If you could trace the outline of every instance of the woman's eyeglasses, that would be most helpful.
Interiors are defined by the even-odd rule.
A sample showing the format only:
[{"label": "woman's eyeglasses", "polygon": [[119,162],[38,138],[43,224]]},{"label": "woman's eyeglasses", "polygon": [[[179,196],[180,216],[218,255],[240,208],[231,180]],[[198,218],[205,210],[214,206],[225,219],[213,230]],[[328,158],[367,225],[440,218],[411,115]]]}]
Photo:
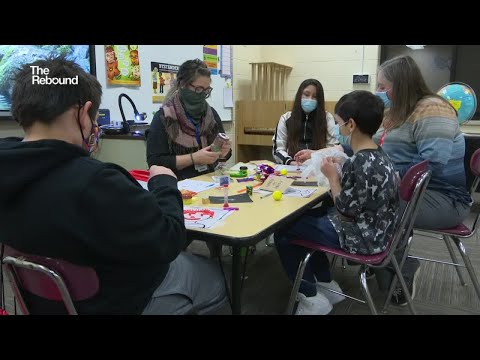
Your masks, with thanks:
[{"label": "woman's eyeglasses", "polygon": [[213,89],[212,87],[209,87],[206,89],[200,86],[197,86],[197,87],[191,84],[190,85],[193,89],[195,92],[195,93],[199,94],[203,93],[205,96],[205,98],[208,98],[210,95]]}]

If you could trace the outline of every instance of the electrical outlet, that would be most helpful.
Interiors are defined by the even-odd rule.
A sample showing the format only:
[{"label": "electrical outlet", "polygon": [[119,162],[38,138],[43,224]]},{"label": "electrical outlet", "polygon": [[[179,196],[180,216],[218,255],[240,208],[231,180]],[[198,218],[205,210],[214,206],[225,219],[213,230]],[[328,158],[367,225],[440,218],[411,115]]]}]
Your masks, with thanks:
[{"label": "electrical outlet", "polygon": [[353,75],[353,83],[356,84],[368,84],[369,82],[369,75],[367,74],[355,74],[357,75]]}]

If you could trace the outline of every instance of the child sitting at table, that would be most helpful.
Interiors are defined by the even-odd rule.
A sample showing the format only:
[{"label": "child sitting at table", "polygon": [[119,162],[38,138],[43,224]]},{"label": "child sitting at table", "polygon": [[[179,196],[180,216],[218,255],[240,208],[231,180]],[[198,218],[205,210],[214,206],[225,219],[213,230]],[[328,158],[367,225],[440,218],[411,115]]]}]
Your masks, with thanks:
[{"label": "child sitting at table", "polygon": [[[372,136],[377,130],[382,122],[384,110],[383,102],[370,92],[358,90],[343,96],[335,106],[335,117],[338,135],[349,136],[354,155],[345,161],[342,168],[342,175],[338,173],[336,163],[339,159],[327,158],[322,161],[321,170],[329,182],[331,194],[334,204],[333,208],[325,206],[315,215],[306,215],[283,230],[275,233],[275,244],[283,266],[289,278],[293,283],[300,262],[306,255],[307,249],[290,243],[294,238],[315,242],[321,245],[338,248],[357,254],[374,254],[382,252],[391,236],[396,222],[399,205],[398,187],[399,181],[391,161],[381,148],[372,141]],[[332,305],[343,300],[344,296],[336,294],[324,289],[328,288],[341,292],[339,285],[331,279],[330,266],[327,256],[322,252],[315,252],[306,267],[300,287],[298,297],[299,303],[296,311],[296,315],[326,315],[332,310]]]}]

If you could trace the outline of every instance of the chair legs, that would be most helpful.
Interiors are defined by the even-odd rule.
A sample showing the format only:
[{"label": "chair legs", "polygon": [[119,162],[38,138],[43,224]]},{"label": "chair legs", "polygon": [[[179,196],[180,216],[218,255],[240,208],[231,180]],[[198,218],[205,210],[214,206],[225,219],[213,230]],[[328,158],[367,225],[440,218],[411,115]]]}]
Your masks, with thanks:
[{"label": "chair legs", "polygon": [[452,238],[456,245],[461,255],[468,272],[478,297],[479,297],[480,300],[480,287],[475,271],[467,254],[464,246],[460,239],[456,237],[452,237]]},{"label": "chair legs", "polygon": [[301,281],[302,280],[305,269],[308,262],[315,251],[310,251],[312,252],[307,253],[306,257],[300,262],[296,277],[294,282],[293,287],[287,307],[286,315],[294,315],[293,312],[294,307],[299,289]]},{"label": "chair legs", "polygon": [[368,267],[366,265],[362,265],[360,271],[359,277],[361,290],[371,313],[373,314],[371,315],[378,315],[377,311],[370,293],[368,288],[366,276],[366,271]]},{"label": "chair legs", "polygon": [[[286,314],[289,315],[294,315],[294,312],[293,312],[302,278],[307,264],[310,259],[315,252],[316,251],[310,251],[300,263],[292,289],[287,307]],[[372,315],[378,315],[374,302],[369,290],[366,277],[366,270],[368,266],[362,264],[360,271],[360,280],[359,278],[362,293],[366,301],[344,294],[344,296],[356,301],[367,304]],[[415,315],[415,311],[412,304],[411,310]],[[406,285],[402,278],[404,289],[406,289]],[[411,298],[409,298],[409,303],[411,303]],[[399,274],[399,271],[396,270],[396,273]],[[396,267],[398,270],[398,263]]]},{"label": "chair legs", "polygon": [[[459,264],[459,263],[455,254],[452,246],[449,240],[450,236],[442,236],[442,237],[445,243],[453,263],[454,264]],[[459,266],[454,266],[457,272],[460,282],[462,286],[466,286],[467,285],[463,277],[461,269]],[[462,251],[459,252],[462,253]],[[462,246],[463,248],[463,243]]]},{"label": "chair legs", "polygon": [[395,289],[398,281],[400,280],[401,285],[406,297],[409,308],[412,314],[415,316],[416,312],[413,306],[411,295],[408,290],[405,283],[403,276],[400,269],[402,269],[409,252],[412,242],[414,236],[409,236],[400,264],[399,265],[394,254],[392,257],[392,264],[394,268],[395,272],[394,276],[391,283],[382,309],[382,313],[386,313],[388,308],[389,303]]}]

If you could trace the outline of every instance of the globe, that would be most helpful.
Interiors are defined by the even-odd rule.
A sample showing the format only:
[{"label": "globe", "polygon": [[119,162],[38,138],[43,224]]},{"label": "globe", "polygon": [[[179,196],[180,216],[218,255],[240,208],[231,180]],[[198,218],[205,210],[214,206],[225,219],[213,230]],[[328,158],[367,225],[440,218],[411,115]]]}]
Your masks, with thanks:
[{"label": "globe", "polygon": [[445,85],[438,91],[438,95],[442,96],[445,99],[456,109],[458,115],[458,119],[460,123],[462,123],[468,120],[472,119],[476,111],[477,105],[477,101],[476,96],[473,90],[469,85],[459,82],[454,82]]}]

